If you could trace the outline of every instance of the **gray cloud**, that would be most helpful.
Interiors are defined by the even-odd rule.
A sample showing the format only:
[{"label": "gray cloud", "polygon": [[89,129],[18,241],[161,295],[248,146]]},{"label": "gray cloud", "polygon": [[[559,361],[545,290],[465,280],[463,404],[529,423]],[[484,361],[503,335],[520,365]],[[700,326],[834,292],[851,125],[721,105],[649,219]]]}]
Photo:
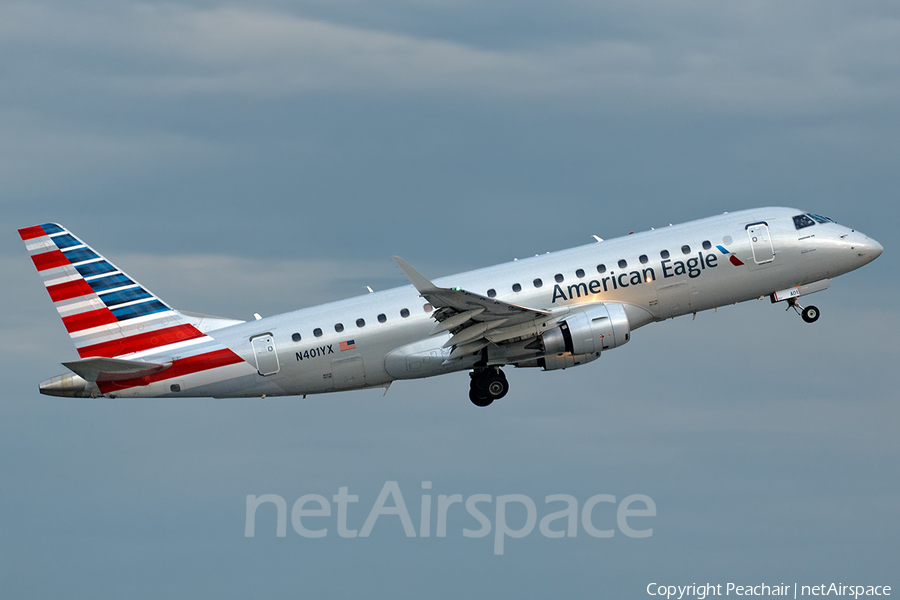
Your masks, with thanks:
[{"label": "gray cloud", "polygon": [[[667,108],[718,114],[829,114],[859,107],[883,106],[898,99],[897,77],[900,66],[896,44],[900,21],[862,10],[815,15],[774,2],[724,7],[700,4],[687,14],[662,2],[642,3],[643,21],[631,21],[631,29],[609,35],[600,27],[596,35],[575,38],[539,36],[540,43],[488,48],[477,40],[460,41],[318,19],[272,8],[206,7],[166,4],[129,4],[114,10],[86,10],[63,4],[8,4],[3,10],[3,43],[37,47],[37,57],[20,56],[13,65],[23,67],[46,58],[74,57],[38,71],[16,73],[26,81],[70,87],[84,92],[98,88],[124,98],[155,96],[160,99],[225,94],[266,98],[315,92],[365,92],[390,98],[410,93],[475,96],[494,103],[524,97],[561,100],[581,109],[599,101],[618,111]],[[673,18],[684,28],[665,31]],[[605,18],[602,12],[591,19],[598,24]]]},{"label": "gray cloud", "polygon": [[[895,584],[898,485],[896,347],[898,136],[898,11],[894,3],[666,2],[401,2],[358,1],[158,4],[15,2],[0,6],[0,207],[7,234],[0,237],[0,352],[6,389],[0,400],[0,586],[6,596],[191,597],[417,595],[426,597],[640,595],[649,581],[850,581]],[[394,384],[390,389],[286,399],[70,402],[37,395],[36,383],[59,372],[75,352],[13,229],[58,220],[177,308],[248,319],[407,283],[388,256],[399,253],[432,278],[520,257],[736,209],[770,203],[815,209],[878,238],[887,249],[881,259],[810,298],[824,313],[814,327],[764,300],[651,325],[592,365],[552,373],[510,369],[513,392],[488,411],[469,406],[466,374]],[[456,537],[407,540],[398,527],[380,525],[369,540],[242,537],[246,494],[333,494],[345,484],[369,507],[385,480],[399,480],[416,519],[421,480],[434,481],[433,493],[546,494],[648,493],[660,508],[651,540],[526,537],[494,561],[490,541],[461,538],[464,512],[454,522]]]}]

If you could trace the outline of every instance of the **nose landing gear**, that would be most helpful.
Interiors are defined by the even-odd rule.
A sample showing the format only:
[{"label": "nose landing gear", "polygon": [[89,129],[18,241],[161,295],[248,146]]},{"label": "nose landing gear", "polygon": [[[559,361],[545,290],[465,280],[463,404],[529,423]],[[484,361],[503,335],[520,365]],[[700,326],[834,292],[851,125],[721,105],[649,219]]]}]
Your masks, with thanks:
[{"label": "nose landing gear", "polygon": [[809,306],[802,309],[801,314],[802,319],[806,322],[809,323],[815,322],[819,317],[819,310],[814,306]]},{"label": "nose landing gear", "polygon": [[787,301],[788,305],[788,309],[793,308],[800,315],[804,322],[808,323],[812,323],[818,320],[820,313],[818,308],[814,306],[801,307],[794,297]]},{"label": "nose landing gear", "polygon": [[499,367],[491,367],[484,369],[476,369],[470,373],[470,387],[469,398],[476,406],[483,407],[490,405],[495,400],[504,397],[507,393],[509,389],[509,385],[505,375]]}]

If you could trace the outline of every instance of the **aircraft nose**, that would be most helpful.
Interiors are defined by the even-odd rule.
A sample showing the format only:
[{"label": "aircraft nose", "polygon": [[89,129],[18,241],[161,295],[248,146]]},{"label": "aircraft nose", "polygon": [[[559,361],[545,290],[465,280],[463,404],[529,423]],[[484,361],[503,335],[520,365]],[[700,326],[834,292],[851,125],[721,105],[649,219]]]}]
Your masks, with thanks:
[{"label": "aircraft nose", "polygon": [[883,251],[883,246],[875,240],[857,232],[857,234],[863,239],[856,239],[850,247],[855,250],[858,256],[863,259],[867,263],[873,261],[881,255]]},{"label": "aircraft nose", "polygon": [[869,240],[871,249],[870,251],[873,257],[873,259],[878,257],[882,254],[883,250],[883,246],[878,242],[874,240]]}]

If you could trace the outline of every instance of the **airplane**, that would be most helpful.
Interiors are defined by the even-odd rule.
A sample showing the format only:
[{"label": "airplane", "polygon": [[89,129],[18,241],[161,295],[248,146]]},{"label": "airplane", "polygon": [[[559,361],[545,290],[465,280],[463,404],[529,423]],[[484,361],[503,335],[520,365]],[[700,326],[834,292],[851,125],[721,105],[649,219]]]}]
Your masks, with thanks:
[{"label": "airplane", "polygon": [[199,397],[232,398],[315,394],[369,388],[388,388],[396,380],[422,378],[470,370],[469,400],[481,408],[506,395],[510,385],[501,367],[539,368],[548,371],[583,365],[630,341],[632,332],[651,323],[754,299],[784,302],[810,324],[820,317],[816,306],[801,307],[798,298],[829,288],[831,279],[861,267],[881,255],[883,248],[877,241],[821,215],[790,208],[770,207],[734,212],[611,239],[585,245],[431,280],[398,256],[393,258],[411,285],[245,322],[174,309],[62,226],[51,223],[19,229],[19,233],[81,358],[62,363],[71,371],[40,383],[41,394],[76,398]]}]

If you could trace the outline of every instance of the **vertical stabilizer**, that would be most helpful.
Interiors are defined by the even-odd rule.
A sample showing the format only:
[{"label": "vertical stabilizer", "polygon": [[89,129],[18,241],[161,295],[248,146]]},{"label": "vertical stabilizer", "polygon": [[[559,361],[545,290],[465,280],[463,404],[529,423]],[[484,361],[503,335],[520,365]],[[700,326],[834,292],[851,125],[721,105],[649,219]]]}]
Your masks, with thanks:
[{"label": "vertical stabilizer", "polygon": [[191,345],[209,339],[179,313],[60,225],[48,223],[18,230],[20,235],[81,358],[100,357],[135,357],[143,352],[168,346]]}]

